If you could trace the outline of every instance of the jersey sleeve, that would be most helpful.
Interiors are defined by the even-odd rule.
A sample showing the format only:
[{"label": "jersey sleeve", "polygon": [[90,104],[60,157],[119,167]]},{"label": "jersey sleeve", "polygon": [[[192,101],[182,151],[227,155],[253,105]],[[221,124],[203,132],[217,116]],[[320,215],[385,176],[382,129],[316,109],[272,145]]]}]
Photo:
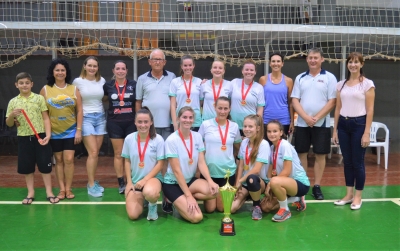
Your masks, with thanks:
[{"label": "jersey sleeve", "polygon": [[375,86],[372,80],[367,79],[363,82],[366,84],[363,84],[363,88],[365,93],[368,91],[370,90],[368,89],[375,88]]},{"label": "jersey sleeve", "polygon": [[238,125],[236,125],[235,128],[236,132],[236,136],[234,140],[234,143],[238,143],[242,142],[242,138],[240,134],[240,131]]},{"label": "jersey sleeve", "polygon": [[143,78],[140,78],[139,76],[139,78],[136,85],[136,91],[135,89],[136,95],[136,100],[142,100],[143,98],[143,82],[144,82]]},{"label": "jersey sleeve", "polygon": [[104,96],[108,96],[108,85],[106,82],[103,86]]},{"label": "jersey sleeve", "polygon": [[176,81],[177,83],[176,79],[173,79],[171,82],[169,92],[169,96],[174,97],[178,96],[177,95],[177,86]]},{"label": "jersey sleeve", "polygon": [[129,150],[130,150],[129,148],[132,143],[133,145],[132,139],[133,139],[132,135],[128,135],[124,141],[123,147],[122,149],[121,156],[124,158],[130,159]]},{"label": "jersey sleeve", "polygon": [[197,134],[196,136],[198,143],[199,141],[199,146],[198,150],[199,152],[203,152],[205,151],[205,147],[202,137],[199,133],[195,133]]},{"label": "jersey sleeve", "polygon": [[257,156],[255,161],[267,164],[269,163],[270,153],[270,148],[268,142],[264,140],[263,139],[259,147]]},{"label": "jersey sleeve", "polygon": [[300,89],[300,75],[296,77],[295,81],[291,95],[291,98],[295,98],[300,99],[300,94],[301,96]]},{"label": "jersey sleeve", "polygon": [[264,90],[263,89],[261,85],[259,84],[258,83],[257,89],[260,89],[258,90],[257,99],[257,105],[258,107],[265,106]]},{"label": "jersey sleeve", "polygon": [[165,159],[165,143],[163,139],[160,135],[157,135],[157,153],[156,157],[157,155],[157,160],[160,160]]},{"label": "jersey sleeve", "polygon": [[39,103],[40,101],[39,105],[41,112],[47,111],[48,109],[46,105],[46,103],[44,97],[40,95],[38,95],[39,97]]},{"label": "jersey sleeve", "polygon": [[198,132],[201,136],[204,142],[205,136],[205,128],[206,130],[204,120],[202,124],[201,124],[199,129]]},{"label": "jersey sleeve", "polygon": [[332,74],[329,74],[328,77],[328,82],[329,80],[328,87],[328,100],[336,98],[336,91],[337,81],[336,77]]},{"label": "jersey sleeve", "polygon": [[241,143],[238,155],[239,160],[240,159],[244,159],[245,154],[245,150],[247,145],[248,140],[243,140]]},{"label": "jersey sleeve", "polygon": [[200,86],[200,93],[199,95],[200,101],[204,100],[204,96],[205,96],[204,92],[206,83],[201,83]]},{"label": "jersey sleeve", "polygon": [[169,136],[165,142],[165,157],[168,158],[177,158],[179,157],[178,152],[178,148],[176,144],[177,143],[174,136],[173,138],[172,134],[170,137]]},{"label": "jersey sleeve", "polygon": [[7,105],[6,117],[9,117],[10,113],[15,109],[14,100],[15,99],[11,99],[9,102],[8,107]]},{"label": "jersey sleeve", "polygon": [[284,161],[287,160],[292,161],[293,159],[293,154],[291,150],[291,148],[288,142],[286,141],[282,141],[282,143],[279,148],[279,151],[282,151],[283,155],[283,159]]}]

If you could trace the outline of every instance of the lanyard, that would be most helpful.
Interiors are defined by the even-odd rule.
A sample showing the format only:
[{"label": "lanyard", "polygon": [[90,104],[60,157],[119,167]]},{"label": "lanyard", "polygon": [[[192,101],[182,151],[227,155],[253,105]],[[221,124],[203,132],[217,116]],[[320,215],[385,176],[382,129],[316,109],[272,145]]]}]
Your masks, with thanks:
[{"label": "lanyard", "polygon": [[144,147],[143,152],[141,151],[140,136],[138,132],[137,136],[138,135],[137,139],[138,149],[140,163],[139,161],[139,167],[142,168],[144,167],[144,158],[145,154],[150,138],[150,134],[147,135],[146,141]]},{"label": "lanyard", "polygon": [[123,101],[124,99],[126,89],[126,85],[127,81],[126,78],[124,82],[124,87],[121,93],[120,92],[119,86],[117,81],[115,81],[115,84],[117,91],[120,102],[120,106],[124,106],[125,102]]},{"label": "lanyard", "polygon": [[212,80],[212,86],[213,90],[214,102],[215,103],[219,96],[222,88],[223,80],[221,80],[219,86],[220,86],[218,91],[216,94],[215,88],[215,84],[213,78]]},{"label": "lanyard", "polygon": [[[248,167],[250,163],[250,155],[248,154],[248,150],[250,142],[249,142],[247,146],[246,145],[245,159],[245,163]],[[250,153],[251,155],[251,152]]]},{"label": "lanyard", "polygon": [[252,86],[253,82],[253,81],[250,83],[248,88],[246,92],[244,94],[244,87],[245,83],[244,82],[244,78],[242,81],[241,91],[242,99],[241,104],[244,105],[246,104],[246,98]]},{"label": "lanyard", "polygon": [[192,156],[193,152],[192,135],[190,132],[190,152],[187,146],[184,138],[182,133],[180,129],[178,129],[178,132],[181,139],[184,144],[185,147],[188,153],[189,157],[189,165],[193,164],[193,160]]},{"label": "lanyard", "polygon": [[28,123],[35,135],[38,140],[42,140],[41,139],[38,134],[30,120],[25,111],[26,110],[21,110],[22,113]]},{"label": "lanyard", "polygon": [[190,94],[191,94],[192,80],[192,75],[190,78],[189,85],[189,89],[186,85],[186,82],[183,77],[182,75],[182,80],[185,88],[187,97],[186,102],[187,103],[191,103]]},{"label": "lanyard", "polygon": [[226,120],[226,126],[224,136],[223,136],[221,128],[218,123],[217,117],[216,120],[218,127],[220,136],[222,143],[221,150],[224,151],[227,149],[226,144],[227,138],[229,127],[229,120]]},{"label": "lanyard", "polygon": [[273,176],[274,176],[278,175],[276,173],[276,165],[277,159],[279,148],[281,141],[282,140],[279,140],[275,149],[273,150],[275,150],[273,156],[272,155],[273,159],[273,168],[272,172]]}]

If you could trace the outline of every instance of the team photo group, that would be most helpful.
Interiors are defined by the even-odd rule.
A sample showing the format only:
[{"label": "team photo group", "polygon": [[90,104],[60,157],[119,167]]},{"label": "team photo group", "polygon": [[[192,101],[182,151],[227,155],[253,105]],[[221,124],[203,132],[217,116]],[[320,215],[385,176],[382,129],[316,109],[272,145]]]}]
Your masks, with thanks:
[{"label": "team photo group", "polygon": [[[147,206],[147,220],[158,220],[157,201],[162,200],[162,210],[166,213],[176,212],[188,222],[195,223],[202,221],[203,213],[224,212],[224,206],[219,189],[228,182],[237,189],[230,211],[235,214],[248,200],[252,201],[251,219],[261,221],[263,214],[273,212],[272,221],[281,222],[291,218],[291,210],[304,211],[306,207],[305,195],[309,193],[317,200],[325,199],[321,183],[325,167],[326,155],[330,153],[332,144],[340,145],[344,166],[345,188],[334,203],[335,207],[348,205],[351,210],[361,209],[365,177],[364,154],[370,142],[370,129],[373,118],[375,93],[374,83],[363,72],[364,56],[357,52],[350,53],[346,60],[346,78],[340,81],[331,73],[323,69],[324,56],[320,48],[311,48],[306,58],[307,71],[291,78],[283,74],[284,56],[275,52],[266,59],[272,72],[256,81],[256,63],[250,59],[244,61],[241,67],[242,78],[225,80],[225,63],[219,59],[212,62],[208,80],[194,77],[195,61],[191,55],[181,56],[179,76],[164,69],[167,62],[164,52],[158,48],[152,51],[148,60],[150,70],[139,77],[137,81],[129,79],[127,65],[124,61],[115,61],[112,71],[114,77],[107,82],[100,74],[100,60],[93,56],[86,57],[79,77],[73,76],[68,61],[59,58],[52,60],[47,70],[47,81],[38,95],[32,92],[33,84],[42,80],[33,80],[28,70],[17,74],[15,84],[20,94],[9,101],[6,116],[6,125],[17,126],[18,144],[18,157],[17,172],[25,176],[27,195],[21,203],[28,206],[35,201],[34,171],[37,167],[43,178],[47,200],[53,204],[65,199],[74,199],[73,187],[75,146],[82,142],[88,153],[86,163],[88,196],[101,197],[108,191],[96,179],[100,148],[106,133],[112,144],[114,155],[113,161],[120,194],[125,194],[127,216],[131,221],[140,218]],[[315,154],[313,186],[307,176],[309,149]],[[53,162],[59,190],[57,195],[53,194],[52,179]],[[204,209],[200,209],[198,201],[203,201]]]}]

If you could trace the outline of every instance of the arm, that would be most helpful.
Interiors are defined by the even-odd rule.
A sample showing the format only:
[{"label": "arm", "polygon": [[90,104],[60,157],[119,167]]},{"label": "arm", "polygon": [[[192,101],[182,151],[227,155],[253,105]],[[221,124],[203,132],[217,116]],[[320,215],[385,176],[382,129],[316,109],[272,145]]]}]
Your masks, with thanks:
[{"label": "arm", "polygon": [[46,136],[45,137],[41,142],[38,142],[42,145],[47,145],[51,137],[51,125],[48,113],[48,111],[43,111],[42,114],[43,119],[44,123]]},{"label": "arm", "polygon": [[362,141],[361,144],[366,144],[364,145],[368,146],[370,142],[370,128],[372,123],[374,111],[374,110],[375,88],[370,88],[366,93],[366,101],[365,99],[366,105],[366,124],[364,133],[362,137]]},{"label": "arm", "polygon": [[135,112],[138,112],[142,107],[142,100],[136,100],[135,105]]},{"label": "arm", "polygon": [[242,177],[238,180],[240,183],[245,182],[247,178],[250,174],[259,174],[262,166],[264,163],[256,161],[256,162],[253,168],[247,172],[247,174]]},{"label": "arm", "polygon": [[177,130],[178,128],[176,116],[176,107],[177,109],[176,97],[174,96],[170,96],[170,108],[171,118],[174,128],[174,130]]},{"label": "arm", "polygon": [[340,93],[341,92],[337,91],[336,102],[336,104],[334,116],[334,124],[332,136],[332,140],[335,145],[337,145],[339,142],[337,132],[337,127],[339,119],[341,107],[342,107],[340,95]]},{"label": "arm", "polygon": [[286,76],[285,75],[286,86],[287,84],[288,92],[287,99],[289,108],[290,120],[289,132],[292,133],[294,130],[294,110],[292,102],[291,94],[293,89],[293,80],[290,78]]},{"label": "arm", "polygon": [[258,106],[257,109],[257,115],[261,117],[259,118],[263,118],[264,108],[264,106]]},{"label": "arm", "polygon": [[292,161],[290,160],[285,160],[284,158],[283,164],[283,168],[282,172],[277,175],[277,176],[284,177],[289,177],[292,171]]},{"label": "arm", "polygon": [[[74,143],[77,144],[79,144],[82,140],[82,130],[83,114],[82,101],[80,93],[78,89],[76,87],[76,95],[77,99],[76,110],[77,130],[76,130]],[[80,130],[78,129],[79,127],[80,129]]]},{"label": "arm", "polygon": [[212,195],[216,195],[217,194],[219,190],[219,186],[211,179],[208,168],[205,161],[204,152],[199,152],[198,163],[198,168],[200,172],[207,181],[209,185],[210,190]]},{"label": "arm", "polygon": [[134,190],[134,185],[132,181],[131,168],[131,162],[129,158],[124,158],[124,169],[126,177],[127,177],[126,181],[125,198],[131,190]]},{"label": "arm", "polygon": [[334,98],[329,100],[328,100],[327,104],[314,116],[313,117],[315,120],[315,122],[326,116],[335,106],[336,102],[336,98]]},{"label": "arm", "polygon": [[260,76],[259,83],[260,84],[263,86],[265,86],[267,78],[265,77],[267,76],[262,76],[261,78]]},{"label": "arm", "polygon": [[10,127],[14,126],[14,122],[17,116],[21,115],[22,114],[21,110],[23,109],[14,109],[9,115],[6,119],[6,125]]},{"label": "arm", "polygon": [[163,160],[158,160],[157,163],[151,171],[142,179],[135,184],[135,188],[140,189],[145,185],[148,180],[156,176],[161,171],[164,166],[165,161]]},{"label": "arm", "polygon": [[233,148],[234,146],[233,152],[234,158],[236,158],[239,152],[240,147],[240,143],[234,143]]}]

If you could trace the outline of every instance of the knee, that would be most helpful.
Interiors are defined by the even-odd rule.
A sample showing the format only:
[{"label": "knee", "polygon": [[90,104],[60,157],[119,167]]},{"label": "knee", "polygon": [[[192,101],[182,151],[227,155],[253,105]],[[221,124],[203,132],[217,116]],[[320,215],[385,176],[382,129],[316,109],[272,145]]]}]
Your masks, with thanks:
[{"label": "knee", "polygon": [[156,189],[148,189],[150,190],[143,191],[143,194],[146,200],[149,201],[157,201],[160,196],[160,191],[156,191]]},{"label": "knee", "polygon": [[93,157],[97,158],[98,157],[99,151],[95,150],[91,150],[93,151],[88,151],[88,155],[91,157]]},{"label": "knee", "polygon": [[279,186],[279,179],[276,177],[272,177],[269,183],[270,183],[270,186],[271,188]]},{"label": "knee", "polygon": [[64,158],[63,162],[64,162],[65,165],[73,165],[74,163],[74,158],[72,155],[72,158]]},{"label": "knee", "polygon": [[260,178],[256,175],[252,174],[247,177],[246,182],[248,186],[249,191],[254,192],[259,191],[261,189]]},{"label": "knee", "polygon": [[131,220],[137,220],[139,217],[141,215],[135,212],[128,212],[128,218]]},{"label": "knee", "polygon": [[199,214],[196,214],[188,220],[190,221],[190,222],[194,224],[196,224],[200,222],[201,220],[202,222],[203,216],[201,213],[197,213]]},{"label": "knee", "polygon": [[121,153],[123,152],[114,152],[114,158],[118,160],[122,160],[122,158]]}]

